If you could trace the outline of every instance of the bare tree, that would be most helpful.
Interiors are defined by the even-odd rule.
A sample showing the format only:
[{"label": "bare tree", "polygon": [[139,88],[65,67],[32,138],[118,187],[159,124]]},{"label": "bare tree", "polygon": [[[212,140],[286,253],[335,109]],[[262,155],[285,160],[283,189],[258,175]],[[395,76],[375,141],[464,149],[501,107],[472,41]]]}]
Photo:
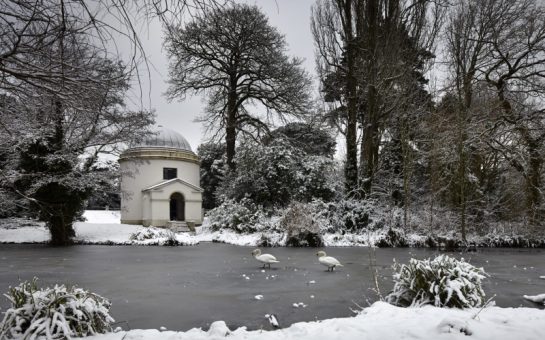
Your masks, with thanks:
[{"label": "bare tree", "polygon": [[527,208],[530,224],[535,225],[540,223],[544,215],[542,204],[544,199],[543,188],[543,175],[545,131],[545,7],[536,1],[505,1],[497,5],[494,12],[499,12],[499,19],[491,33],[491,39],[487,42],[488,50],[486,67],[482,70],[485,80],[495,89],[502,111],[501,122],[510,126],[519,136],[525,151],[525,156],[523,160],[518,160],[511,155],[507,156],[513,166],[520,171],[526,182],[527,198]]},{"label": "bare tree", "polygon": [[451,68],[454,75],[454,86],[457,97],[457,123],[455,124],[457,133],[456,143],[457,159],[457,176],[460,217],[460,227],[462,239],[466,240],[467,178],[468,122],[471,115],[470,111],[473,103],[473,94],[478,71],[484,61],[483,58],[486,53],[485,43],[490,32],[491,21],[479,8],[478,2],[474,1],[462,2],[454,8],[449,17],[448,27],[446,32],[447,50],[448,57],[451,62]]},{"label": "bare tree", "polygon": [[[234,167],[233,159],[235,152],[236,137],[238,132],[248,133],[268,131],[268,124],[275,116],[283,119],[284,115],[298,116],[307,113],[309,105],[310,78],[301,66],[302,59],[290,58],[286,55],[286,43],[284,38],[274,27],[270,26],[266,17],[256,6],[242,5],[234,5],[224,8],[211,10],[184,26],[180,25],[168,29],[166,41],[166,50],[171,60],[169,69],[170,79],[170,86],[167,94],[170,99],[183,99],[188,94],[205,93],[208,97],[208,105],[205,120],[209,127],[225,132],[227,164],[230,168]],[[265,117],[255,113],[261,108],[265,110]]]},{"label": "bare tree", "polygon": [[[488,146],[495,152],[501,153],[503,158],[523,176],[526,182],[528,216],[532,225],[537,223],[542,210],[543,194],[543,144],[545,137],[543,130],[543,98],[545,91],[545,9],[537,1],[531,0],[518,1],[512,0],[492,1],[459,0],[451,14],[447,31],[448,54],[459,104],[458,175],[460,186],[461,235],[465,235],[465,215],[467,206],[464,180],[467,176],[468,147],[472,144],[468,137],[468,124],[471,111],[475,111],[473,96],[475,87],[485,84],[496,93],[497,100],[496,105],[502,114],[490,117],[490,122]],[[511,136],[508,140],[497,136],[498,130],[503,132],[502,136]],[[516,133],[511,134],[508,129]]]},{"label": "bare tree", "polygon": [[138,65],[143,62],[147,65],[147,57],[140,40],[138,27],[157,17],[164,23],[193,16],[206,8],[222,6],[230,0],[172,0],[158,1],[146,0],[131,2],[116,0],[81,1],[47,0],[5,0],[0,3],[0,89],[12,95],[26,96],[21,90],[25,84],[62,96],[70,96],[75,89],[81,89],[81,82],[94,80],[78,78],[77,65],[69,64],[65,61],[54,68],[42,63],[51,47],[62,45],[64,40],[83,38],[80,47],[84,43],[92,46],[95,53],[99,54],[104,58],[114,58],[120,55],[120,46],[127,46],[131,51],[123,51],[130,67],[125,70],[135,75],[138,81],[140,77]]}]

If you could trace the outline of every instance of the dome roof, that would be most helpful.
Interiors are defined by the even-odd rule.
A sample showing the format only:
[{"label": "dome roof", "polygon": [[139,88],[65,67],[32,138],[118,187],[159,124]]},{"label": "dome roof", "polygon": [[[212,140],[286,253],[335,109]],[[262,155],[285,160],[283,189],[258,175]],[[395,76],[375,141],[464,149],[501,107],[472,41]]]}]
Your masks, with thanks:
[{"label": "dome roof", "polygon": [[144,140],[131,146],[131,148],[172,148],[192,152],[191,147],[189,143],[182,135],[175,131],[159,126],[156,130],[154,134],[148,137]]}]

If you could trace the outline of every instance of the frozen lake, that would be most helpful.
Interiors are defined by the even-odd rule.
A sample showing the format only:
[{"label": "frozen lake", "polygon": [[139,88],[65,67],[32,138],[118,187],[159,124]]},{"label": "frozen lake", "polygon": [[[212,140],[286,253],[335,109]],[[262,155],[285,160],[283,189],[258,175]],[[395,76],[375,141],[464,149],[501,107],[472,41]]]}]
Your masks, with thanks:
[{"label": "frozen lake", "polygon": [[[113,303],[111,314],[123,328],[157,328],[164,326],[171,330],[185,330],[195,327],[207,329],[210,322],[223,319],[231,328],[244,325],[251,329],[270,328],[264,314],[276,314],[281,326],[285,327],[295,322],[354,315],[351,311],[376,300],[369,249],[365,248],[325,248],[328,254],[339,259],[345,266],[332,273],[319,264],[315,254],[318,249],[304,248],[263,248],[264,253],[273,253],[281,262],[269,270],[262,271],[261,265],[250,256],[253,248],[211,243],[202,243],[196,246],[183,247],[133,246],[76,246],[64,248],[53,248],[41,245],[0,245],[0,292],[4,293],[10,285],[16,285],[20,279],[30,279],[34,276],[39,277],[41,286],[59,283],[76,284],[110,299]],[[487,296],[496,295],[495,302],[501,307],[516,306],[537,307],[521,298],[523,294],[533,295],[545,293],[545,280],[539,279],[539,275],[545,275],[545,250],[521,249],[486,249],[463,254],[453,253],[456,257],[463,257],[474,265],[483,267],[492,276],[484,283]],[[393,259],[406,263],[410,257],[421,258],[432,257],[440,252],[429,249],[393,248],[376,250],[376,266],[379,272],[381,292],[385,294],[392,288],[391,267]],[[8,304],[6,298],[1,298],[0,305],[4,311]],[[300,302],[308,306],[296,308],[292,304]],[[255,300],[255,295],[264,295],[262,300]]]}]

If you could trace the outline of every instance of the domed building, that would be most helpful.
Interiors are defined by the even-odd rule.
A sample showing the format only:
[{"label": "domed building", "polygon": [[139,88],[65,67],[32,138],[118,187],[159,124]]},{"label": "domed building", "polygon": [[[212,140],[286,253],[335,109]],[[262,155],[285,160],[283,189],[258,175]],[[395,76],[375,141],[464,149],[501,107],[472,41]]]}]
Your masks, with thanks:
[{"label": "domed building", "polygon": [[178,133],[160,126],[156,134],[138,144],[132,145],[122,153],[119,159],[121,175],[121,223],[149,226],[167,226],[178,225],[188,222],[197,225],[202,224],[202,194],[203,190],[200,186],[200,161],[198,157],[192,150],[186,139]]}]

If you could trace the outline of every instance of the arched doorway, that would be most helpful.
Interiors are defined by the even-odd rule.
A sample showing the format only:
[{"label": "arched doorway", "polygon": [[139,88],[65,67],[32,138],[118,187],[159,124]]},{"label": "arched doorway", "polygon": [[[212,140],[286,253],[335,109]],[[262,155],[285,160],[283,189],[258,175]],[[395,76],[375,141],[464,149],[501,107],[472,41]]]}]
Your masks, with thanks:
[{"label": "arched doorway", "polygon": [[183,195],[179,193],[173,193],[170,197],[170,220],[173,221],[184,221],[185,219],[185,201]]}]

